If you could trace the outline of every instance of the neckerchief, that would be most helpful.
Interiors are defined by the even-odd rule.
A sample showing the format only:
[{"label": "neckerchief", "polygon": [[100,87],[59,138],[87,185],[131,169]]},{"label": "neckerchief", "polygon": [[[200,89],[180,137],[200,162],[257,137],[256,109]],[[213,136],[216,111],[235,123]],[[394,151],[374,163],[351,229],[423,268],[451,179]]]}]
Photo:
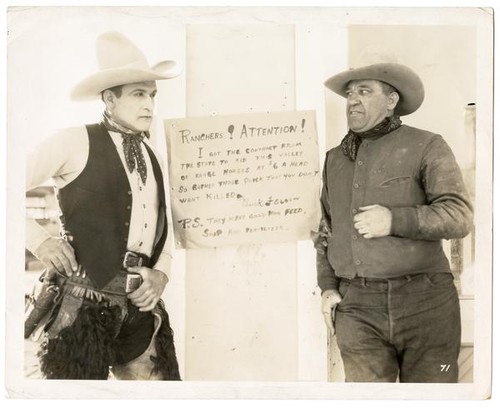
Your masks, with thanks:
[{"label": "neckerchief", "polygon": [[107,112],[104,112],[103,117],[103,125],[110,131],[120,133],[122,137],[122,145],[128,169],[130,173],[132,173],[137,163],[137,170],[144,185],[146,183],[147,175],[147,169],[146,164],[141,147],[141,143],[145,136],[149,138],[149,132],[137,132],[130,129],[113,121]]},{"label": "neckerchief", "polygon": [[399,128],[402,123],[398,116],[393,115],[385,118],[384,120],[374,127],[364,132],[357,133],[351,130],[347,134],[343,139],[341,143],[341,148],[344,155],[348,157],[350,161],[355,161],[359,147],[361,144],[364,138],[372,138],[378,136],[382,136],[391,132]]}]

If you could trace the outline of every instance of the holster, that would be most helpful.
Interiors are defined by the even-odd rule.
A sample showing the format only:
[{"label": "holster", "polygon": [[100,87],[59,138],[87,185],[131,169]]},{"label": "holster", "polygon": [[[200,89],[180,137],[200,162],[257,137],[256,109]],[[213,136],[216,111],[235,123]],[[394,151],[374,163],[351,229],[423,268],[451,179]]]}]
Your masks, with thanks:
[{"label": "holster", "polygon": [[39,279],[34,285],[32,293],[26,299],[25,319],[24,332],[24,339],[33,334],[34,340],[38,338],[41,331],[37,331],[38,335],[32,333],[39,328],[42,329],[49,319],[53,311],[57,305],[60,298],[60,289],[58,282],[57,272],[50,270],[45,270],[41,275]]}]

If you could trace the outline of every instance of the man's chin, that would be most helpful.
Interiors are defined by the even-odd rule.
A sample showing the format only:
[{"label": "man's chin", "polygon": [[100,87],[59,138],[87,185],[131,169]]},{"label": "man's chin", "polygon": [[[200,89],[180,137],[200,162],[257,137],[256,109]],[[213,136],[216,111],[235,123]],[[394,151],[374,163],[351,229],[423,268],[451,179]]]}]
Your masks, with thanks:
[{"label": "man's chin", "polygon": [[355,132],[362,132],[362,130],[364,127],[359,124],[355,122],[350,122],[352,123],[348,123],[349,129],[350,129]]},{"label": "man's chin", "polygon": [[138,124],[130,128],[134,130],[135,131],[140,132],[144,132],[149,131],[151,123],[150,121],[149,123],[145,124],[147,123],[142,124]]},{"label": "man's chin", "polygon": [[134,127],[138,130],[136,131],[148,131],[150,128],[152,122],[152,118],[140,118]]}]

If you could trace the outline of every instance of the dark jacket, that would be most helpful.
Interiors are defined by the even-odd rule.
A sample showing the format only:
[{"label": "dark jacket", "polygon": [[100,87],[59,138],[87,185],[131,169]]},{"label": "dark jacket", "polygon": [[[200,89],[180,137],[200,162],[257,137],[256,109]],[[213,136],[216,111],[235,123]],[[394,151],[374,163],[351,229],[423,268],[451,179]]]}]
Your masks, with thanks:
[{"label": "dark jacket", "polygon": [[[317,254],[318,283],[322,291],[338,288],[338,277],[352,278],[356,276],[370,278],[389,278],[412,274],[430,272],[450,272],[450,266],[441,246],[441,239],[462,238],[468,234],[472,225],[472,206],[467,195],[460,170],[451,150],[441,136],[422,130],[403,125],[395,131],[375,139],[364,139],[359,149],[356,161],[350,161],[339,147],[331,149],[326,156],[323,174],[323,186],[321,198],[323,217],[333,231],[328,241],[327,254]],[[377,204],[390,208],[392,215],[392,230],[388,237],[365,239],[354,227],[353,218],[361,206]]]}]

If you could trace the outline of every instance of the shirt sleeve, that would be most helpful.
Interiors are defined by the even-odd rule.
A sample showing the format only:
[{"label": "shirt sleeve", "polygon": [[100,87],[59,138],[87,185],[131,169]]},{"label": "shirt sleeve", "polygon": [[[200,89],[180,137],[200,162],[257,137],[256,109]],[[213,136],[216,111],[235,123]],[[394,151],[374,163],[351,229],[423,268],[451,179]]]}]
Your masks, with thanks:
[{"label": "shirt sleeve", "polygon": [[[88,140],[85,128],[76,128],[66,129],[55,134],[49,137],[28,154],[26,162],[26,191],[29,191],[52,179],[60,189],[76,178],[80,173],[85,165],[88,157]],[[26,219],[25,227],[26,239],[26,248],[32,253],[36,252],[39,245],[51,236],[42,226],[32,219]]]},{"label": "shirt sleeve", "polygon": [[59,189],[73,181],[82,171],[88,159],[88,137],[85,127],[77,127],[63,130],[49,137],[40,144],[28,155],[26,163],[26,192],[38,186],[52,178]]},{"label": "shirt sleeve", "polygon": [[420,176],[427,200],[427,204],[413,207],[405,207],[391,208],[392,216],[392,225],[391,234],[406,238],[427,240],[456,239],[465,237],[471,230],[473,223],[473,209],[464,184],[461,172],[454,155],[450,148],[441,136],[435,136],[426,147],[424,151],[420,169]]},{"label": "shirt sleeve", "polygon": [[168,174],[165,172],[163,160],[159,153],[150,145],[156,156],[162,171],[164,184],[166,208],[166,219],[168,231],[164,245],[157,261],[153,268],[161,271],[166,274],[170,280],[171,275],[171,265],[173,249],[173,230],[172,217],[170,207],[170,197],[169,190],[170,192]]},{"label": "shirt sleeve", "polygon": [[52,236],[39,224],[35,220],[31,219],[26,219],[25,227],[26,241],[25,245],[28,250],[34,255],[40,245],[46,240]]},{"label": "shirt sleeve", "polygon": [[[317,280],[322,293],[327,290],[331,289],[338,290],[339,283],[339,279],[335,276],[335,272],[329,262],[327,252],[328,248],[326,246],[325,249],[316,251],[316,258]],[[325,161],[323,171],[323,183],[321,195],[321,203],[322,217],[319,228],[320,233],[323,227],[322,224],[326,224],[329,230],[332,231],[330,211],[330,207],[328,199],[328,184],[327,180],[328,166],[328,152]]]},{"label": "shirt sleeve", "polygon": [[167,220],[168,230],[167,237],[161,252],[157,261],[154,266],[154,270],[155,269],[159,270],[166,274],[169,279],[171,278],[171,263],[172,259],[173,229],[172,224],[170,220],[170,212],[168,207],[167,209]]}]

